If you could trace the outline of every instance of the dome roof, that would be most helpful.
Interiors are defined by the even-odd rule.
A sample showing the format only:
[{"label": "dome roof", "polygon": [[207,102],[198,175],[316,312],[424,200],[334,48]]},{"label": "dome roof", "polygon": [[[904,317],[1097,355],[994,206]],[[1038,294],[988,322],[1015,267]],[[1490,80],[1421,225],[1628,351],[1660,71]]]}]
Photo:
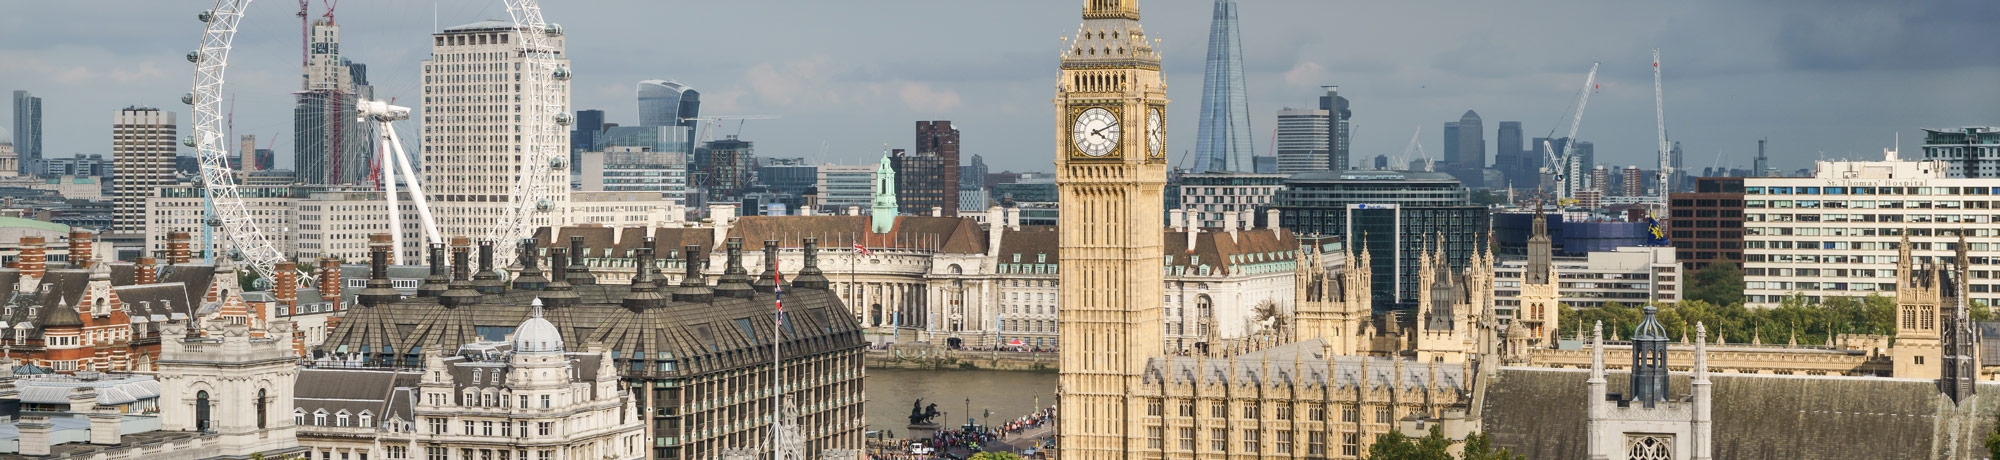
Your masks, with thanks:
[{"label": "dome roof", "polygon": [[564,351],[562,338],[557,328],[542,316],[542,304],[540,299],[534,299],[531,317],[518,326],[513,339],[513,347],[516,353],[560,353]]}]

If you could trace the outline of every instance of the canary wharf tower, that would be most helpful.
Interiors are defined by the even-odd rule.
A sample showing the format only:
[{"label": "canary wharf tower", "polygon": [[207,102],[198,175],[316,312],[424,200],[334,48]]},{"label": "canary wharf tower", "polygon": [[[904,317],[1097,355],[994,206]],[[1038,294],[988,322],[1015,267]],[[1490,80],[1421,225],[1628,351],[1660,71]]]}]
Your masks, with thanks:
[{"label": "canary wharf tower", "polygon": [[1235,0],[1216,0],[1209,38],[1195,154],[1199,164],[1195,165],[1195,172],[1254,172],[1252,161],[1253,147],[1244,79],[1241,42],[1237,24],[1237,6]]}]

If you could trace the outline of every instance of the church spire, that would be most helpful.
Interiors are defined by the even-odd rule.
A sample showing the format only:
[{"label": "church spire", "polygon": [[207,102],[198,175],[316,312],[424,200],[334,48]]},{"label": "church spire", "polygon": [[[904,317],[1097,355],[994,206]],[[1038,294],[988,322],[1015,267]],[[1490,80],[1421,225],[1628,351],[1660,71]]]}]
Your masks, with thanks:
[{"label": "church spire", "polygon": [[1630,391],[1632,400],[1648,408],[1654,407],[1656,403],[1666,401],[1668,384],[1667,349],[1668,338],[1664,328],[1656,319],[1657,308],[1649,305],[1644,308],[1644,317],[1632,336],[1634,361],[1632,366]]}]

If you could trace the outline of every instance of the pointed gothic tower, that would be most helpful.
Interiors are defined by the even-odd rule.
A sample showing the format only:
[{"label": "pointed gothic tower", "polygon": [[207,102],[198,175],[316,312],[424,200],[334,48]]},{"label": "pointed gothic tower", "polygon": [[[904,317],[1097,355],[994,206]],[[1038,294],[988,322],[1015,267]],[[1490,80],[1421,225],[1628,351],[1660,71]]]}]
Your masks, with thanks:
[{"label": "pointed gothic tower", "polygon": [[1520,311],[1516,312],[1519,326],[1523,328],[1528,340],[1527,347],[1555,343],[1554,337],[1558,323],[1559,297],[1556,268],[1552,261],[1552,244],[1548,235],[1546,215],[1538,203],[1533,220],[1533,233],[1528,242],[1528,261],[1520,288]]},{"label": "pointed gothic tower", "polygon": [[1125,459],[1128,440],[1140,436],[1144,406],[1131,395],[1140,384],[1147,361],[1163,354],[1163,332],[1161,325],[1163,215],[1166,160],[1163,153],[1166,88],[1160,77],[1160,57],[1141,29],[1138,0],[1085,0],[1082,12],[1083,22],[1062,53],[1062,75],[1054,101],[1057,140],[1055,161],[1061,218],[1059,271],[1064,279],[1060,294],[1060,399],[1059,442],[1065,459]]},{"label": "pointed gothic tower", "polygon": [[1946,326],[1942,337],[1943,345],[1939,386],[1944,395],[1956,403],[1974,395],[1979,369],[1976,344],[1978,339],[1969,318],[1969,309],[1973,308],[1969,300],[1970,260],[1968,254],[1968,245],[1962,234],[1956,245],[1955,261],[1947,279],[1940,286],[1946,291],[1942,298],[1949,302],[1949,314],[1945,315]]},{"label": "pointed gothic tower", "polygon": [[1899,245],[1897,272],[1897,302],[1896,331],[1891,349],[1893,378],[1936,379],[1940,377],[1942,352],[1940,327],[1941,317],[1939,308],[1942,303],[1936,269],[1919,269],[1911,253],[1913,245],[1905,234]]}]

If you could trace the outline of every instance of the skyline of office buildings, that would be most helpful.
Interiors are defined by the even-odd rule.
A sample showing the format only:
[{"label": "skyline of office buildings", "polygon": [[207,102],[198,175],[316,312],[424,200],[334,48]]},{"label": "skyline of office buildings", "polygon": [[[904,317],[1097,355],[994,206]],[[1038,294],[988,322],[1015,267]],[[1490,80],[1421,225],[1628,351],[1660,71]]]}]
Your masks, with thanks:
[{"label": "skyline of office buildings", "polygon": [[114,218],[113,231],[123,233],[141,232],[146,228],[145,199],[157,191],[177,182],[174,163],[180,139],[175,113],[154,108],[134,106],[119,110],[112,121],[112,159],[114,199]]},{"label": "skyline of office buildings", "polygon": [[369,85],[365,65],[354,63],[341,54],[340,26],[325,18],[313,21],[310,30],[307,55],[301,74],[300,92],[296,93],[292,130],[295,173],[300,183],[314,185],[338,185],[359,184],[369,179],[378,143],[372,125],[356,120],[355,110],[360,101],[373,99],[373,87]]},{"label": "skyline of office buildings", "polygon": [[16,90],[12,92],[13,114],[12,145],[19,160],[20,172],[28,173],[39,167],[43,156],[43,130],[42,121],[43,114],[42,99],[25,90]]},{"label": "skyline of office buildings", "polygon": [[[513,84],[518,68],[530,65],[521,54],[513,22],[489,20],[444,28],[430,37],[431,53],[422,66],[428,103],[422,105],[422,178],[440,234],[460,236],[484,236],[495,222],[504,220],[525,198],[512,195],[523,174],[531,174],[528,180],[550,185],[561,184],[549,203],[544,204],[549,212],[538,212],[526,225],[557,225],[568,210],[569,168],[558,165],[527,165],[533,169],[523,172],[520,157],[529,149],[569,150],[568,131],[558,131],[544,142],[554,145],[530,145],[534,128],[523,123],[540,117],[526,112],[533,104],[499,103],[533,97],[519,84]],[[559,66],[568,66],[564,36],[549,36],[547,52],[555,57]],[[568,113],[570,82],[557,79],[554,112]]]}]

